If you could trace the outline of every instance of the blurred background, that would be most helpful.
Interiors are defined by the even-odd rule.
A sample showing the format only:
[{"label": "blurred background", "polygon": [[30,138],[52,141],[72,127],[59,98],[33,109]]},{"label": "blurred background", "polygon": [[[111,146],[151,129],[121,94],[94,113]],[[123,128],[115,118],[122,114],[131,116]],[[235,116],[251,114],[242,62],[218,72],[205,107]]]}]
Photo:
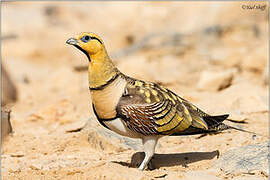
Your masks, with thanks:
[{"label": "blurred background", "polygon": [[[247,122],[240,127],[268,135],[268,61],[269,55],[268,2],[56,2],[1,2],[1,22],[2,32],[1,36],[2,88],[2,105],[11,110],[10,119],[14,133],[2,146],[2,173],[8,177],[37,176],[46,175],[52,178],[92,177],[98,179],[103,174],[120,178],[112,172],[116,171],[120,174],[129,173],[124,179],[142,177],[153,177],[161,171],[152,171],[142,175],[134,169],[109,161],[113,159],[126,163],[130,162],[130,157],[137,149],[117,137],[112,141],[103,134],[104,129],[97,122],[92,111],[87,76],[87,59],[81,52],[65,43],[67,39],[81,32],[94,32],[102,37],[109,54],[119,69],[129,76],[162,84],[197,105],[208,113],[217,114],[229,113],[231,118]],[[157,151],[163,153],[190,151],[210,151],[218,149],[225,153],[229,148],[265,142],[265,138],[257,137],[255,141],[250,135],[233,131],[215,137],[209,136],[200,139],[199,147],[195,136],[182,138],[163,138]],[[175,171],[184,172],[188,170],[202,170],[212,167],[215,159],[209,159],[191,164],[189,169],[177,166],[163,169],[173,179],[179,175]],[[220,172],[214,172],[212,177],[226,177]],[[87,122],[88,131],[81,131]]]}]

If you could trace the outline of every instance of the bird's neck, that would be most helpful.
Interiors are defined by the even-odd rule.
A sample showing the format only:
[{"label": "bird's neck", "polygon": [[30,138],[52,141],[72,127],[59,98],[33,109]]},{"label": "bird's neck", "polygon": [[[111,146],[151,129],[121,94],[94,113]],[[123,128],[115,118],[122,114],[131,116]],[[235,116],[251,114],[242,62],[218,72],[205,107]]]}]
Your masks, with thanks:
[{"label": "bird's neck", "polygon": [[89,85],[90,89],[100,88],[100,87],[104,86],[113,78],[119,73],[120,73],[118,69],[116,68],[111,60],[108,55],[105,49],[104,51],[100,51],[100,52],[93,55],[90,55],[91,60],[89,63],[88,75]]}]

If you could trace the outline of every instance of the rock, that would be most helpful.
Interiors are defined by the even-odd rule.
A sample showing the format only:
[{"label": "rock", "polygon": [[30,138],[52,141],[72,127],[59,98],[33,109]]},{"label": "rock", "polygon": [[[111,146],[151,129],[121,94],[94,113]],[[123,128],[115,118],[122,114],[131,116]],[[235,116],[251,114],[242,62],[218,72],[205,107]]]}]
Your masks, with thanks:
[{"label": "rock", "polygon": [[211,71],[203,71],[200,76],[200,79],[197,85],[197,88],[200,90],[210,90],[214,91],[221,90],[230,86],[234,76],[235,70],[236,69],[230,69],[232,70],[221,71],[223,72]]},{"label": "rock", "polygon": [[21,172],[21,167],[17,164],[15,165],[13,165],[13,166],[9,168],[9,172],[13,173],[20,172]]},{"label": "rock", "polygon": [[184,174],[185,178],[185,180],[223,180],[220,178],[215,176],[208,173],[204,171],[190,171]]},{"label": "rock", "polygon": [[82,171],[78,170],[69,170],[67,173],[67,175],[73,175],[79,173],[84,173]]},{"label": "rock", "polygon": [[248,116],[244,114],[242,114],[244,113],[238,110],[235,110],[230,112],[230,116],[229,116],[232,121],[233,119],[233,122],[245,123],[248,118]]},{"label": "rock", "polygon": [[238,50],[233,50],[233,52],[229,53],[229,54],[223,62],[221,63],[219,63],[225,67],[234,67],[239,68],[241,65],[241,63],[245,57],[245,52],[242,52],[237,49]]},{"label": "rock", "polygon": [[[88,142],[94,146],[95,148],[104,150],[108,149],[109,150],[111,148],[117,151],[121,151],[124,149],[130,149],[139,150],[142,145],[140,139],[135,139],[122,136],[112,131],[100,126],[92,128],[91,119],[89,119],[83,130],[86,130],[88,134]],[[110,141],[107,140],[109,139]]]},{"label": "rock", "polygon": [[16,87],[3,66],[1,68],[1,73],[2,79],[1,77],[2,93],[2,98],[1,102],[2,106],[7,104],[15,102],[17,99],[17,91]]},{"label": "rock", "polygon": [[41,170],[42,169],[42,165],[37,163],[32,163],[29,167],[33,170]]},{"label": "rock", "polygon": [[65,128],[65,132],[69,133],[78,132],[82,130],[87,124],[85,121],[86,120],[79,120],[77,121],[69,124],[64,127]]},{"label": "rock", "polygon": [[239,52],[239,50],[235,50],[234,48],[229,48],[225,46],[221,46],[223,47],[216,47],[212,49],[210,55],[211,63],[218,65],[220,65],[224,67],[230,68],[235,67],[239,67],[244,56],[242,52]]},{"label": "rock", "polygon": [[141,141],[140,139],[134,139],[119,135],[118,134],[106,129],[102,130],[103,129],[98,129],[98,133],[103,136],[107,139],[108,139],[108,138],[112,140],[111,142],[113,142],[113,140],[117,141],[118,142],[125,148],[130,148],[136,150],[137,150],[142,146]]},{"label": "rock", "polygon": [[220,93],[220,97],[223,97],[223,99],[229,99],[229,101],[223,102],[224,106],[227,104],[227,107],[230,107],[231,111],[236,111],[234,112],[240,111],[239,113],[243,112],[247,113],[260,112],[267,112],[269,108],[268,107],[268,92],[264,89],[249,82],[242,82],[244,83],[240,83],[233,85]]},{"label": "rock", "polygon": [[12,157],[23,157],[24,155],[25,154],[21,151],[19,151],[17,152],[9,155]]},{"label": "rock", "polygon": [[267,56],[268,48],[266,43],[264,43],[264,44],[260,46],[255,48],[252,52],[248,53],[246,57],[242,62],[242,68],[247,70],[259,72],[263,72],[264,69],[267,64],[268,60]]},{"label": "rock", "polygon": [[[249,113],[268,112],[269,109],[268,104],[268,90],[259,86],[251,82],[245,81],[241,81],[243,82],[236,83],[232,85],[228,88],[220,92],[215,94],[211,93],[211,98],[208,97],[203,99],[197,106],[211,114],[218,114],[226,112],[230,113],[230,119],[242,120],[246,119],[250,119]],[[219,104],[218,106],[217,108],[217,104]]]},{"label": "rock", "polygon": [[264,85],[268,85],[269,83],[269,73],[268,64],[264,69],[262,76],[263,83]]},{"label": "rock", "polygon": [[268,149],[269,147],[268,142],[264,142],[266,143],[260,143],[237,148],[233,148],[233,149],[227,152],[226,152],[214,163],[214,167],[219,168],[226,173],[233,174],[244,173],[248,173],[256,171],[259,171],[269,175],[268,164],[268,160],[269,156],[268,153]]},{"label": "rock", "polygon": [[109,150],[113,151],[117,151],[118,149],[117,145],[110,143],[112,142],[107,140],[109,139],[103,137],[96,132],[94,131],[88,133],[88,141],[91,146],[95,149],[99,150],[100,151],[109,151]]},{"label": "rock", "polygon": [[245,177],[235,177],[231,180],[265,180],[265,178],[259,177],[247,176],[243,176]]},{"label": "rock", "polygon": [[1,108],[1,140],[3,141],[8,134],[12,132],[12,126],[10,120],[10,116],[11,110],[7,108]]}]

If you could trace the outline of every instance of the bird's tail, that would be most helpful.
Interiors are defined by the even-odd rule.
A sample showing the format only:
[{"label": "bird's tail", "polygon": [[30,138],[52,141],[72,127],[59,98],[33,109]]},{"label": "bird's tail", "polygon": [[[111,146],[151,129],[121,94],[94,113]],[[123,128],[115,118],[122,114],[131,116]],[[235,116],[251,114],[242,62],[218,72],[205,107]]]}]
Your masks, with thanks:
[{"label": "bird's tail", "polygon": [[228,119],[226,118],[230,115],[225,114],[227,115],[213,116],[209,116],[203,117],[203,120],[207,123],[208,127],[208,129],[202,129],[191,126],[187,129],[184,131],[172,134],[171,136],[175,136],[190,135],[202,134],[217,133],[225,130],[232,129],[243,132],[252,134],[254,135],[267,137],[261,134],[250,131],[232,126],[228,125],[223,123],[224,120],[227,120],[236,123],[245,123],[245,122],[234,120]]},{"label": "bird's tail", "polygon": [[[226,125],[228,128],[228,129],[232,129],[243,132],[259,136],[265,137],[269,138],[268,137],[259,133],[257,133],[243,129],[232,126]],[[236,123],[246,124],[248,122],[244,121],[247,119],[238,120],[234,119],[229,119],[227,118],[226,120],[231,122]]]},{"label": "bird's tail", "polygon": [[227,129],[232,129],[243,132],[251,134],[258,136],[267,137],[268,139],[268,137],[262,134],[258,133],[257,133],[243,129],[232,126],[226,125],[227,127]]},{"label": "bird's tail", "polygon": [[220,116],[210,116],[206,118],[209,119],[215,119],[213,120],[217,121],[221,123],[217,123],[212,126],[212,128],[210,125],[208,131],[211,132],[220,132],[225,130],[232,129],[243,132],[252,134],[254,135],[266,137],[267,136],[265,136],[261,134],[250,131],[240,128],[239,128],[225,124],[222,122],[225,120],[236,123],[247,123],[244,121],[242,121],[230,119],[226,118],[229,116],[227,115],[224,115]]}]

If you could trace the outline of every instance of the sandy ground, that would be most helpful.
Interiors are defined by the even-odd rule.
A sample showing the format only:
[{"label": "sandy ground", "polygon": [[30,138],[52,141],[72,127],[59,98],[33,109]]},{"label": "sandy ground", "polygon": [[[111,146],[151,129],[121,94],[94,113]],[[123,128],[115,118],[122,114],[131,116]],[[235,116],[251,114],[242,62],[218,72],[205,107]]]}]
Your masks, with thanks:
[{"label": "sandy ground", "polygon": [[[131,141],[135,146],[112,134],[106,136],[107,131],[98,123],[93,114],[87,81],[87,71],[77,69],[87,65],[87,59],[75,49],[65,44],[66,40],[79,32],[86,31],[96,32],[103,37],[108,51],[121,71],[133,77],[163,84],[209,113],[216,114],[229,113],[233,119],[246,120],[246,124],[233,124],[236,126],[268,136],[268,77],[268,2],[254,4],[267,6],[265,10],[257,9],[249,10],[242,8],[255,3],[229,3],[225,2],[205,3],[164,2],[149,3],[141,2],[135,3],[111,2],[101,3],[87,2],[37,3],[31,2],[13,3],[2,3],[2,36],[14,36],[14,38],[7,38],[2,41],[2,63],[10,74],[17,87],[19,99],[16,103],[9,105],[12,109],[11,120],[14,132],[2,145],[1,164],[2,179],[142,179],[170,179],[205,180],[232,179],[236,180],[249,179],[267,179],[268,175],[264,172],[227,174],[214,166],[218,157],[231,149],[257,143],[266,142],[269,138],[231,130],[216,135],[176,137],[165,137],[160,140],[156,150],[156,169],[139,172],[135,166],[138,154],[136,152],[141,151],[140,141]],[[123,55],[123,49],[132,46],[134,51]],[[75,130],[85,126],[80,132]],[[77,132],[67,132],[73,129]],[[145,42],[140,41],[146,37]],[[134,44],[139,46],[134,49]]]}]

